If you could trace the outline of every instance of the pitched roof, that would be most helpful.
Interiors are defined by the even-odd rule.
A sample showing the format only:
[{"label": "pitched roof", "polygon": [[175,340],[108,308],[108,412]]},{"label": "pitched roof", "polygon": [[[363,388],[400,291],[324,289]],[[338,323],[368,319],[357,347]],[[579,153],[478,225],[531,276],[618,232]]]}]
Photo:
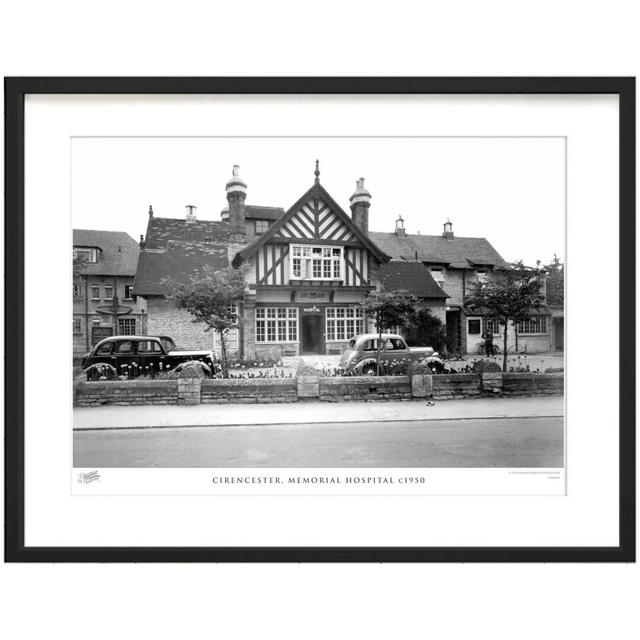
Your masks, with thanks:
[{"label": "pitched roof", "polygon": [[381,282],[386,288],[395,290],[404,289],[416,296],[422,298],[434,298],[447,299],[447,295],[436,282],[431,274],[430,270],[424,266],[422,262],[412,262],[401,260],[391,260],[390,262],[381,265],[380,270]]},{"label": "pitched roof", "polygon": [[262,246],[272,238],[292,216],[294,216],[307,201],[313,198],[322,199],[367,249],[383,263],[391,258],[373,242],[369,235],[361,230],[335,201],[320,183],[314,183],[275,223],[271,225],[268,231],[257,238],[251,243],[238,252],[235,259],[246,259],[251,256]]},{"label": "pitched roof", "polygon": [[455,268],[464,268],[469,269],[475,266],[487,266],[506,267],[507,263],[485,238],[454,237],[450,239],[441,236],[425,235],[414,235],[398,236],[394,233],[370,232],[369,236],[381,249],[395,258],[416,261],[445,264]]},{"label": "pitched roof", "polygon": [[230,233],[230,227],[227,221],[219,221],[199,220],[192,222],[188,222],[184,219],[150,217],[145,240],[145,249],[165,249],[169,241],[186,242],[228,242]]},{"label": "pitched roof", "polygon": [[150,217],[148,223],[145,247],[140,253],[133,291],[135,295],[165,295],[172,292],[172,283],[185,284],[203,272],[205,265],[209,265],[216,271],[229,265],[228,254],[229,224],[225,222],[217,221],[204,221],[188,222],[184,219],[171,219]]},{"label": "pitched roof", "polygon": [[138,243],[125,232],[120,232],[95,230],[73,229],[73,247],[95,247],[100,249],[97,263],[85,263],[80,273],[93,275],[133,276],[136,272],[136,267],[138,259],[139,247]]}]

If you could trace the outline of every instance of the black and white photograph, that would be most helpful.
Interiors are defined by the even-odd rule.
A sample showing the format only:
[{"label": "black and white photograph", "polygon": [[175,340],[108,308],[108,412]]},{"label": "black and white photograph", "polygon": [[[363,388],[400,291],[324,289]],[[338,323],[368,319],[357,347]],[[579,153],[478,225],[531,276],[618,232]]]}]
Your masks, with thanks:
[{"label": "black and white photograph", "polygon": [[[534,80],[308,80],[231,78],[212,80],[110,80],[14,81],[28,90],[17,113],[18,151],[8,185],[25,183],[25,198],[10,205],[24,216],[24,230],[11,228],[15,265],[24,264],[24,273],[10,277],[17,316],[8,316],[8,331],[24,349],[9,357],[25,374],[8,376],[13,419],[25,432],[7,431],[12,476],[22,479],[10,496],[25,522],[12,539],[22,539],[26,555],[64,558],[102,547],[110,558],[286,560],[533,560],[627,557],[630,516],[629,409],[630,351],[628,331],[630,276],[629,259],[629,155],[624,81]],[[56,350],[54,358],[43,351],[43,322]],[[608,261],[595,266],[595,249]],[[45,277],[65,286],[44,287]]]},{"label": "black and white photograph", "polygon": [[73,234],[73,465],[78,469],[147,468],[350,469],[358,483],[369,469],[412,469],[411,478],[423,483],[419,469],[545,469],[559,478],[552,491],[564,492],[564,296],[566,205],[566,137],[557,136],[90,137],[71,140],[71,199]]}]

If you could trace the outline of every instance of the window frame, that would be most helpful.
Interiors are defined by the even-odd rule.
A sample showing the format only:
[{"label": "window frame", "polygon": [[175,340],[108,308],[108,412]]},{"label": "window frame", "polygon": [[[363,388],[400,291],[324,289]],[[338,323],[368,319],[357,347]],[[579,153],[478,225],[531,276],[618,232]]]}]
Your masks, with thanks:
[{"label": "window frame", "polygon": [[[128,317],[122,317],[118,319],[118,335],[136,335],[136,319]],[[132,324],[132,333],[123,333],[121,329],[121,323],[125,323]]]},{"label": "window frame", "polygon": [[[348,342],[356,336],[365,333],[365,316],[364,311],[361,307],[353,306],[330,306],[325,308],[325,342]],[[353,323],[354,329],[354,333],[349,336],[348,329],[349,323]]]},{"label": "window frame", "polygon": [[[104,299],[107,300],[113,300],[114,298],[114,286],[112,285],[104,285],[104,291],[105,295]],[[109,297],[108,293],[109,289],[111,291],[111,295]]]},{"label": "window frame", "polygon": [[[298,307],[284,306],[275,306],[267,307],[255,307],[255,317],[254,321],[255,335],[255,342],[261,344],[298,344],[300,341],[300,328],[299,324],[300,316]],[[279,339],[280,333],[282,329],[282,321],[284,325],[285,340]],[[290,339],[292,326],[295,328],[295,340]],[[280,317],[277,310],[285,310],[285,317]],[[276,339],[268,339],[268,336],[272,334],[270,330],[272,328]],[[272,310],[273,315],[269,315]],[[296,312],[291,315],[291,311]],[[273,323],[272,327],[268,323]],[[259,326],[263,324],[262,328]]]},{"label": "window frame", "polygon": [[[340,245],[307,244],[291,243],[289,247],[289,280],[330,281],[344,281],[344,247]],[[325,276],[327,266],[324,262],[331,264],[331,276]],[[321,255],[314,257],[314,250],[319,250]],[[296,276],[296,266],[299,266],[299,274]],[[339,251],[339,256],[334,256],[334,251]],[[305,250],[310,252],[305,256]],[[325,256],[325,251],[331,252]],[[320,274],[314,276],[314,271]],[[295,255],[298,249],[300,254]],[[300,265],[295,265],[297,260]]]},{"label": "window frame", "polygon": [[[99,301],[101,299],[100,296],[100,286],[98,285],[92,285],[90,286],[91,292],[91,300],[95,300]],[[96,290],[97,291],[97,295],[95,295]]]},{"label": "window frame", "polygon": [[82,319],[80,318],[73,318],[72,321],[72,330],[74,335],[82,334]]},{"label": "window frame", "polygon": [[98,261],[98,249],[93,247],[89,247],[73,246],[73,259],[79,259],[79,254],[81,253],[89,255],[89,259],[82,262],[89,264],[96,264]]},{"label": "window frame", "polygon": [[[519,321],[516,325],[518,336],[537,336],[548,335],[549,331],[549,324],[547,321],[547,316],[540,315],[538,316],[533,316],[529,319],[524,321]],[[544,331],[522,331],[520,327],[526,324],[531,328],[531,324],[536,323],[539,327],[542,323],[544,326]]]},{"label": "window frame", "polygon": [[[131,300],[133,293],[132,295],[133,284],[125,284],[124,287],[124,299],[127,300]],[[129,295],[127,295],[127,290],[129,293]]]},{"label": "window frame", "polygon": [[[268,231],[270,227],[270,220],[256,219],[254,226],[254,231],[255,235],[262,235]],[[260,227],[265,227],[263,228],[259,228]]]}]

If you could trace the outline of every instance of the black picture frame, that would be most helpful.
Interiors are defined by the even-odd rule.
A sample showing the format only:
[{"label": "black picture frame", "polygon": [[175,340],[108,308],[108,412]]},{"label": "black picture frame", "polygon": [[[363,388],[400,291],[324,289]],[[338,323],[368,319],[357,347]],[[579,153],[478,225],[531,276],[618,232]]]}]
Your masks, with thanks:
[{"label": "black picture frame", "polygon": [[[635,152],[635,77],[458,77],[454,78],[406,77],[219,77],[26,77],[5,79],[5,489],[5,561],[14,562],[635,562]],[[26,547],[24,537],[25,504],[24,499],[24,258],[24,171],[25,149],[24,106],[27,94],[231,94],[615,94],[619,97],[620,279],[620,345],[620,353],[619,480],[619,545],[610,547],[215,547]]]}]

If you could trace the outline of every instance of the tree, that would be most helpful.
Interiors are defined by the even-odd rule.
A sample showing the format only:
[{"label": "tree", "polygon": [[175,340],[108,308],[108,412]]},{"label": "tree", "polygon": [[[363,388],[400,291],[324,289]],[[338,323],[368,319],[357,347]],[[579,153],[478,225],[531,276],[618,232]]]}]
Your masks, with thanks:
[{"label": "tree", "polygon": [[376,358],[376,375],[380,374],[380,354],[382,343],[382,332],[405,324],[408,318],[414,311],[417,305],[417,299],[406,290],[390,290],[383,287],[370,292],[361,304],[366,316],[371,318],[378,333],[378,340]]},{"label": "tree", "polygon": [[86,266],[86,256],[78,254],[74,250],[72,269],[73,299],[74,302],[80,301],[84,297],[82,293],[76,293],[76,290],[81,291],[83,277],[83,273]]},{"label": "tree", "polygon": [[192,279],[189,285],[178,286],[171,297],[177,306],[186,310],[194,317],[193,322],[203,322],[206,326],[205,331],[213,330],[218,334],[221,350],[221,358],[222,374],[224,378],[228,378],[229,374],[226,344],[226,334],[238,325],[237,306],[243,299],[245,291],[244,271],[231,266],[215,272],[210,268],[205,266],[203,274]]},{"label": "tree", "polygon": [[564,263],[554,254],[553,260],[542,268],[547,272],[547,296],[546,294],[547,303],[551,305],[564,305]]},{"label": "tree", "polygon": [[497,320],[504,326],[503,335],[503,371],[507,368],[507,335],[509,321],[515,325],[519,322],[531,318],[544,302],[541,269],[525,267],[521,260],[512,264],[510,268],[494,272],[493,277],[484,283],[478,283],[465,298],[465,305],[471,312],[481,314],[491,320]]},{"label": "tree", "polygon": [[406,320],[404,335],[407,341],[410,346],[430,346],[436,351],[441,352],[445,346],[446,336],[446,332],[441,320],[432,314],[427,306],[419,304],[413,313],[409,314]]}]

